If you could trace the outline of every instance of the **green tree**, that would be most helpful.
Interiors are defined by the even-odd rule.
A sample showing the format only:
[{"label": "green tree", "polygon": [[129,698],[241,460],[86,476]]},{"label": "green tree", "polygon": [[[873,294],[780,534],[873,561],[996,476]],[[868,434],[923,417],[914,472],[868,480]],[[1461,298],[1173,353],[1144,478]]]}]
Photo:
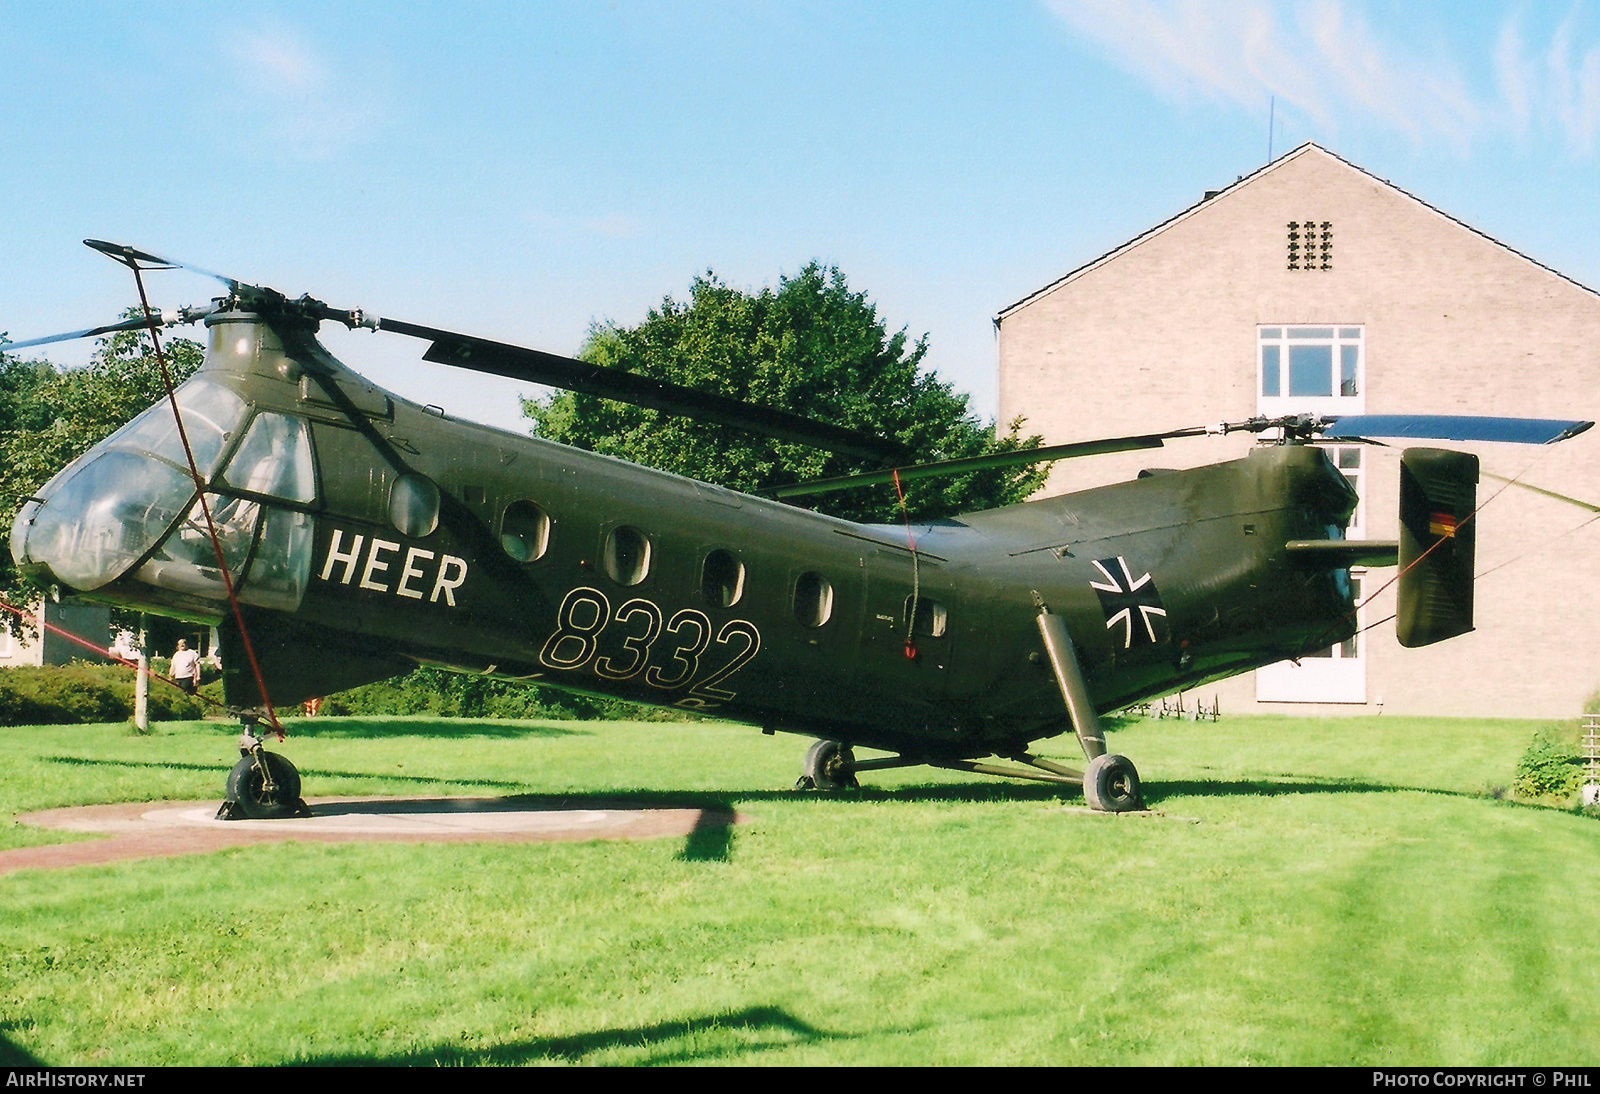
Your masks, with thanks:
[{"label": "green tree", "polygon": [[[710,272],[694,281],[687,303],[668,297],[637,326],[594,325],[580,356],[592,362],[816,418],[905,443],[920,463],[1037,446],[1039,437],[1021,438],[1019,418],[1003,437],[969,410],[968,399],[920,367],[928,349],[926,336],[911,343],[904,330],[890,334],[865,294],[851,291],[841,271],[814,263],[753,295],[728,286]],[[544,400],[523,401],[539,436],[748,492],[795,481],[876,469],[858,459],[569,391]],[[928,519],[1021,501],[1041,485],[1045,470],[1026,466],[906,483],[906,505],[914,516]],[[864,521],[897,521],[901,510],[894,486],[855,489],[804,500],[833,515]]]},{"label": "green tree", "polygon": [[[167,394],[148,333],[144,331],[120,332],[99,340],[88,367],[61,370],[45,361],[19,359],[0,350],[0,517],[7,535],[21,504],[63,467]],[[204,347],[192,340],[163,338],[163,346],[175,385],[192,375],[203,361]],[[7,548],[0,551],[0,594],[15,605],[33,601],[39,591],[24,585]],[[141,314],[138,309],[128,309],[126,319]]]}]

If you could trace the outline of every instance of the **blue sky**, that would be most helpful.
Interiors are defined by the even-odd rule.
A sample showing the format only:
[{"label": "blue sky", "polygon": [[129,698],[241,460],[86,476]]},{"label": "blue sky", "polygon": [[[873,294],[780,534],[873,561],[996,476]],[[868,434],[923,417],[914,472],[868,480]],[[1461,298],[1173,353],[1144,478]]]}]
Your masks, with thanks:
[{"label": "blue sky", "polygon": [[[19,338],[105,321],[134,299],[127,273],[78,244],[86,236],[114,239],[343,306],[571,353],[595,320],[631,323],[708,267],[739,287],[767,285],[813,258],[838,265],[894,327],[930,335],[930,362],[987,416],[996,410],[994,312],[1267,161],[1272,99],[1274,154],[1311,139],[1589,286],[1600,286],[1600,10],[1592,3],[1523,4],[1106,0],[994,3],[657,2],[480,4],[26,4],[0,3],[0,108],[6,151],[0,328]],[[334,351],[403,395],[516,429],[518,385],[419,363],[421,345],[391,336],[328,332]],[[212,285],[187,275],[157,274],[155,301],[168,307],[208,299]],[[80,346],[52,354],[67,364],[85,359]]]}]

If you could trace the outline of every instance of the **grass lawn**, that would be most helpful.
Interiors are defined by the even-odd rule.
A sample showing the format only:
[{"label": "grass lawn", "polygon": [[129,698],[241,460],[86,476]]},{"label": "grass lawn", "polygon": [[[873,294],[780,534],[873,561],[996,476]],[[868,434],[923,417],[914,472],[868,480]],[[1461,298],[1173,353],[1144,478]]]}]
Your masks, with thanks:
[{"label": "grass lawn", "polygon": [[[837,798],[790,792],[806,742],[720,724],[455,722],[420,719],[330,719],[298,724],[284,750],[303,771],[306,794],[564,794],[575,808],[598,799],[732,807],[753,818],[727,835],[630,843],[282,845],[0,878],[0,1063],[132,1065],[195,1063],[1361,1064],[1600,1064],[1600,823],[1568,812],[1496,800],[1539,724],[1390,718],[1306,720],[1237,716],[1212,725],[1148,720],[1116,730],[1111,745],[1136,760],[1160,818],[1084,816],[1055,788],[917,769],[871,774],[869,789]],[[236,753],[228,727],[184,722],[142,739],[114,727],[0,728],[0,817],[65,804],[215,796]],[[63,839],[5,822],[0,847]],[[1070,741],[1044,750],[1070,759]]]}]

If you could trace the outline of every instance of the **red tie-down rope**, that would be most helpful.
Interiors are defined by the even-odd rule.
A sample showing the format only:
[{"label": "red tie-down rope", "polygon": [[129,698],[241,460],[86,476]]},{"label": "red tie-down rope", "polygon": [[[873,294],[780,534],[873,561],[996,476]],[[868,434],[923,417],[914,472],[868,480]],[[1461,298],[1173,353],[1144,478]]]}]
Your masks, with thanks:
[{"label": "red tie-down rope", "polygon": [[133,272],[167,396],[195,487],[217,563],[222,575],[234,618],[238,626],[243,646],[266,711],[268,721],[281,742],[286,736],[269,695],[259,663],[243,617],[232,574],[227,564],[206,495],[206,483],[198,468],[175,395],[175,387],[161,346],[156,318],[149,304],[140,268],[132,258],[124,260]]},{"label": "red tie-down rope", "polygon": [[[164,682],[178,688],[183,689],[181,682],[124,657],[108,648],[102,647],[76,634],[46,621],[41,617],[36,619],[27,611],[0,598],[0,609],[32,621],[47,630],[113,661],[129,667],[150,678]],[[225,705],[208,696],[196,692],[195,697],[212,706],[221,707]]]},{"label": "red tie-down rope", "polygon": [[918,650],[915,641],[915,629],[917,612],[920,608],[920,584],[919,561],[915,540],[911,528],[904,490],[898,468],[894,468],[892,473],[907,538],[908,548],[911,554],[913,574],[913,594],[905,642],[905,655],[908,660],[917,660]]}]

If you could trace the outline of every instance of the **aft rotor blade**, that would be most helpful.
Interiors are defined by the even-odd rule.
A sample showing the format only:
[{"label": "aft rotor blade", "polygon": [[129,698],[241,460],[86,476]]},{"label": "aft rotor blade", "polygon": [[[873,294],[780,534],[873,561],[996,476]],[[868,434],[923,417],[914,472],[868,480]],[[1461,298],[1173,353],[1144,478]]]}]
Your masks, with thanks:
[{"label": "aft rotor blade", "polygon": [[1550,444],[1571,438],[1594,426],[1593,421],[1470,416],[1410,415],[1344,415],[1325,419],[1326,427],[1320,431],[1323,439],[1356,439],[1368,437],[1390,437],[1463,441],[1490,441],[1530,444]]},{"label": "aft rotor blade", "polygon": [[382,317],[377,322],[378,329],[431,341],[425,360],[583,393],[714,423],[778,439],[884,463],[905,458],[909,451],[901,443],[782,411],[568,357]]},{"label": "aft rotor blade", "polygon": [[147,320],[140,318],[109,325],[100,326],[72,332],[31,339],[19,342],[0,343],[0,352],[9,353],[19,349],[48,344],[98,336],[111,333],[148,328]]},{"label": "aft rotor blade", "polygon": [[[0,343],[0,353],[10,353],[16,350],[42,345],[127,331],[148,329],[149,321],[144,318],[135,318],[112,324],[16,342]],[[192,323],[204,318],[215,310],[214,306],[200,307],[187,307],[174,311],[163,311],[155,317],[158,326],[169,327],[184,323]]]},{"label": "aft rotor blade", "polygon": [[1070,458],[1161,447],[1166,439],[1202,435],[1208,431],[1202,426],[1163,433],[1093,440],[1002,452],[804,482],[767,489],[762,496],[784,499],[894,482],[897,477],[901,481],[1050,462]]}]

